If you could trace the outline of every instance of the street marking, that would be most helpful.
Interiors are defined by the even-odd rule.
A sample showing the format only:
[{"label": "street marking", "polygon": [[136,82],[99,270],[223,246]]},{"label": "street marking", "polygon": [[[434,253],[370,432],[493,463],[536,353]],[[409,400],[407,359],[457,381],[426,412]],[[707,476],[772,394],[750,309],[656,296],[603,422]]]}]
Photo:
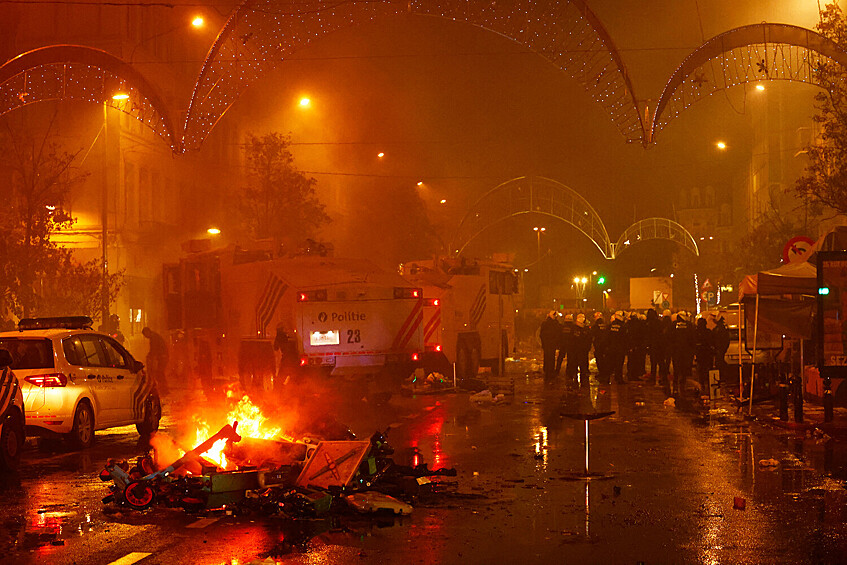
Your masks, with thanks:
[{"label": "street marking", "polygon": [[153,554],[152,553],[140,552],[132,552],[119,559],[108,564],[109,565],[131,565]]},{"label": "street marking", "polygon": [[185,527],[189,528],[204,528],[220,520],[220,517],[216,517],[214,518],[201,518]]}]

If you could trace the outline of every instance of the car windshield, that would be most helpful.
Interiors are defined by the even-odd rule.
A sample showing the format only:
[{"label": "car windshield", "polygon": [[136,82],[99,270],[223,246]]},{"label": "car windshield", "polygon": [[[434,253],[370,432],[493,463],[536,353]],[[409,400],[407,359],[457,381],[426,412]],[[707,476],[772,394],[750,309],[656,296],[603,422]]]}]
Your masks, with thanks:
[{"label": "car windshield", "polygon": [[10,352],[13,360],[11,368],[21,370],[51,368],[54,366],[54,361],[52,341],[46,338],[32,338],[4,337],[0,339],[0,349],[4,349]]}]

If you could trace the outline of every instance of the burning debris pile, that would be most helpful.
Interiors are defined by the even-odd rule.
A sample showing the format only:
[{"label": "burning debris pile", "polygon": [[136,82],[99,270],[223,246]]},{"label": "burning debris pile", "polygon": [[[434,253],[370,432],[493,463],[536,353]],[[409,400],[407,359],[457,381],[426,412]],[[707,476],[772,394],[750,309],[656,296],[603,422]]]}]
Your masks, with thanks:
[{"label": "burning debris pile", "polygon": [[358,440],[345,428],[326,426],[320,430],[320,440],[307,437],[298,440],[283,432],[281,427],[273,427],[245,395],[227,415],[233,423],[224,425],[217,433],[210,435],[205,420],[196,417],[197,437],[194,449],[184,451],[166,436],[160,434],[151,439],[152,451],[132,462],[125,460],[110,460],[99,476],[105,482],[111,482],[110,491],[104,502],[136,510],[144,510],[154,505],[177,507],[194,512],[224,508],[237,512],[248,512],[297,518],[321,515],[344,506],[363,512],[384,510],[407,515],[421,489],[433,484],[432,476],[456,476],[455,469],[430,470],[425,463],[411,466],[396,464],[392,458],[394,451],[383,433],[377,432],[367,441]]}]

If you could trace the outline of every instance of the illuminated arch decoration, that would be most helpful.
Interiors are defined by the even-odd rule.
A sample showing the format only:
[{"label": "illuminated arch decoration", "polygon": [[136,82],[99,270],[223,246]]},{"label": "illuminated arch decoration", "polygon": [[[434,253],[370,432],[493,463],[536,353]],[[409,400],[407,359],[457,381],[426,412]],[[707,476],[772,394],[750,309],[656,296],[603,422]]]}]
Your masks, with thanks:
[{"label": "illuminated arch decoration", "polygon": [[791,25],[764,23],[739,27],[713,37],[688,56],[672,75],[656,105],[647,142],[653,142],[657,132],[688,107],[708,95],[744,83],[771,80],[797,81],[819,86],[817,70],[822,64],[835,63],[847,69],[847,52],[832,41],[811,30]]},{"label": "illuminated arch decoration", "polygon": [[476,201],[460,223],[454,242],[451,248],[456,254],[461,254],[468,244],[488,229],[505,220],[525,214],[539,214],[559,219],[572,226],[589,238],[603,255],[609,258],[613,257],[613,248],[607,231],[599,215],[586,199],[565,185],[550,179],[541,177],[519,177],[496,186]]},{"label": "illuminated arch decoration", "polygon": [[653,217],[641,220],[634,223],[623,232],[613,247],[613,256],[617,257],[634,244],[649,240],[657,239],[675,242],[699,257],[699,249],[693,237],[685,227],[670,219]]},{"label": "illuminated arch decoration", "polygon": [[624,231],[616,243],[612,243],[600,217],[587,200],[566,185],[544,177],[519,177],[500,184],[489,191],[475,202],[462,220],[450,249],[459,256],[468,245],[485,231],[504,221],[526,214],[538,214],[558,219],[574,227],[588,238],[607,259],[614,259],[634,244],[655,239],[673,241],[699,257],[699,249],[693,237],[688,230],[676,222],[665,218],[649,218],[636,222]]},{"label": "illuminated arch decoration", "polygon": [[606,108],[615,124],[628,141],[645,141],[645,129],[626,69],[608,33],[583,0],[548,2],[527,0],[499,3],[488,0],[425,0],[327,3],[320,0],[287,1],[277,0],[244,0],[231,14],[207,55],[190,101],[184,128],[183,146],[187,149],[198,149],[215,125],[245,90],[290,54],[331,32],[384,17],[406,13],[443,17],[466,22],[500,34],[523,44],[543,56],[578,80],[594,99]]},{"label": "illuminated arch decoration", "polygon": [[[175,151],[179,152],[179,144],[163,102],[145,78],[128,64],[102,50],[76,45],[55,45],[37,49],[21,54],[0,66],[0,115],[37,102],[55,100],[73,100],[97,103],[102,103],[133,116],[157,133]],[[126,99],[116,100],[111,97],[119,90],[128,95]]]}]

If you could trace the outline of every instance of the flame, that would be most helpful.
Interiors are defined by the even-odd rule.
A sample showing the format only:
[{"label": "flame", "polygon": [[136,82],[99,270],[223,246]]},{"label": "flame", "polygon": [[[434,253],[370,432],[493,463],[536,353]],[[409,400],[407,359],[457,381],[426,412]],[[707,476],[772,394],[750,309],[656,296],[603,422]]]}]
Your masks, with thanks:
[{"label": "flame", "polygon": [[[252,402],[248,395],[243,395],[225,416],[224,421],[229,423],[238,422],[237,433],[244,438],[269,439],[288,438],[281,427],[272,425],[261,409]],[[193,418],[195,426],[195,437],[192,444],[195,448],[214,434],[217,430],[211,428],[207,420],[196,414]],[[226,440],[219,440],[202,455],[223,469],[227,469],[228,462],[223,451],[226,445]],[[227,393],[227,397],[231,402],[235,397],[234,392],[230,389]]]}]

